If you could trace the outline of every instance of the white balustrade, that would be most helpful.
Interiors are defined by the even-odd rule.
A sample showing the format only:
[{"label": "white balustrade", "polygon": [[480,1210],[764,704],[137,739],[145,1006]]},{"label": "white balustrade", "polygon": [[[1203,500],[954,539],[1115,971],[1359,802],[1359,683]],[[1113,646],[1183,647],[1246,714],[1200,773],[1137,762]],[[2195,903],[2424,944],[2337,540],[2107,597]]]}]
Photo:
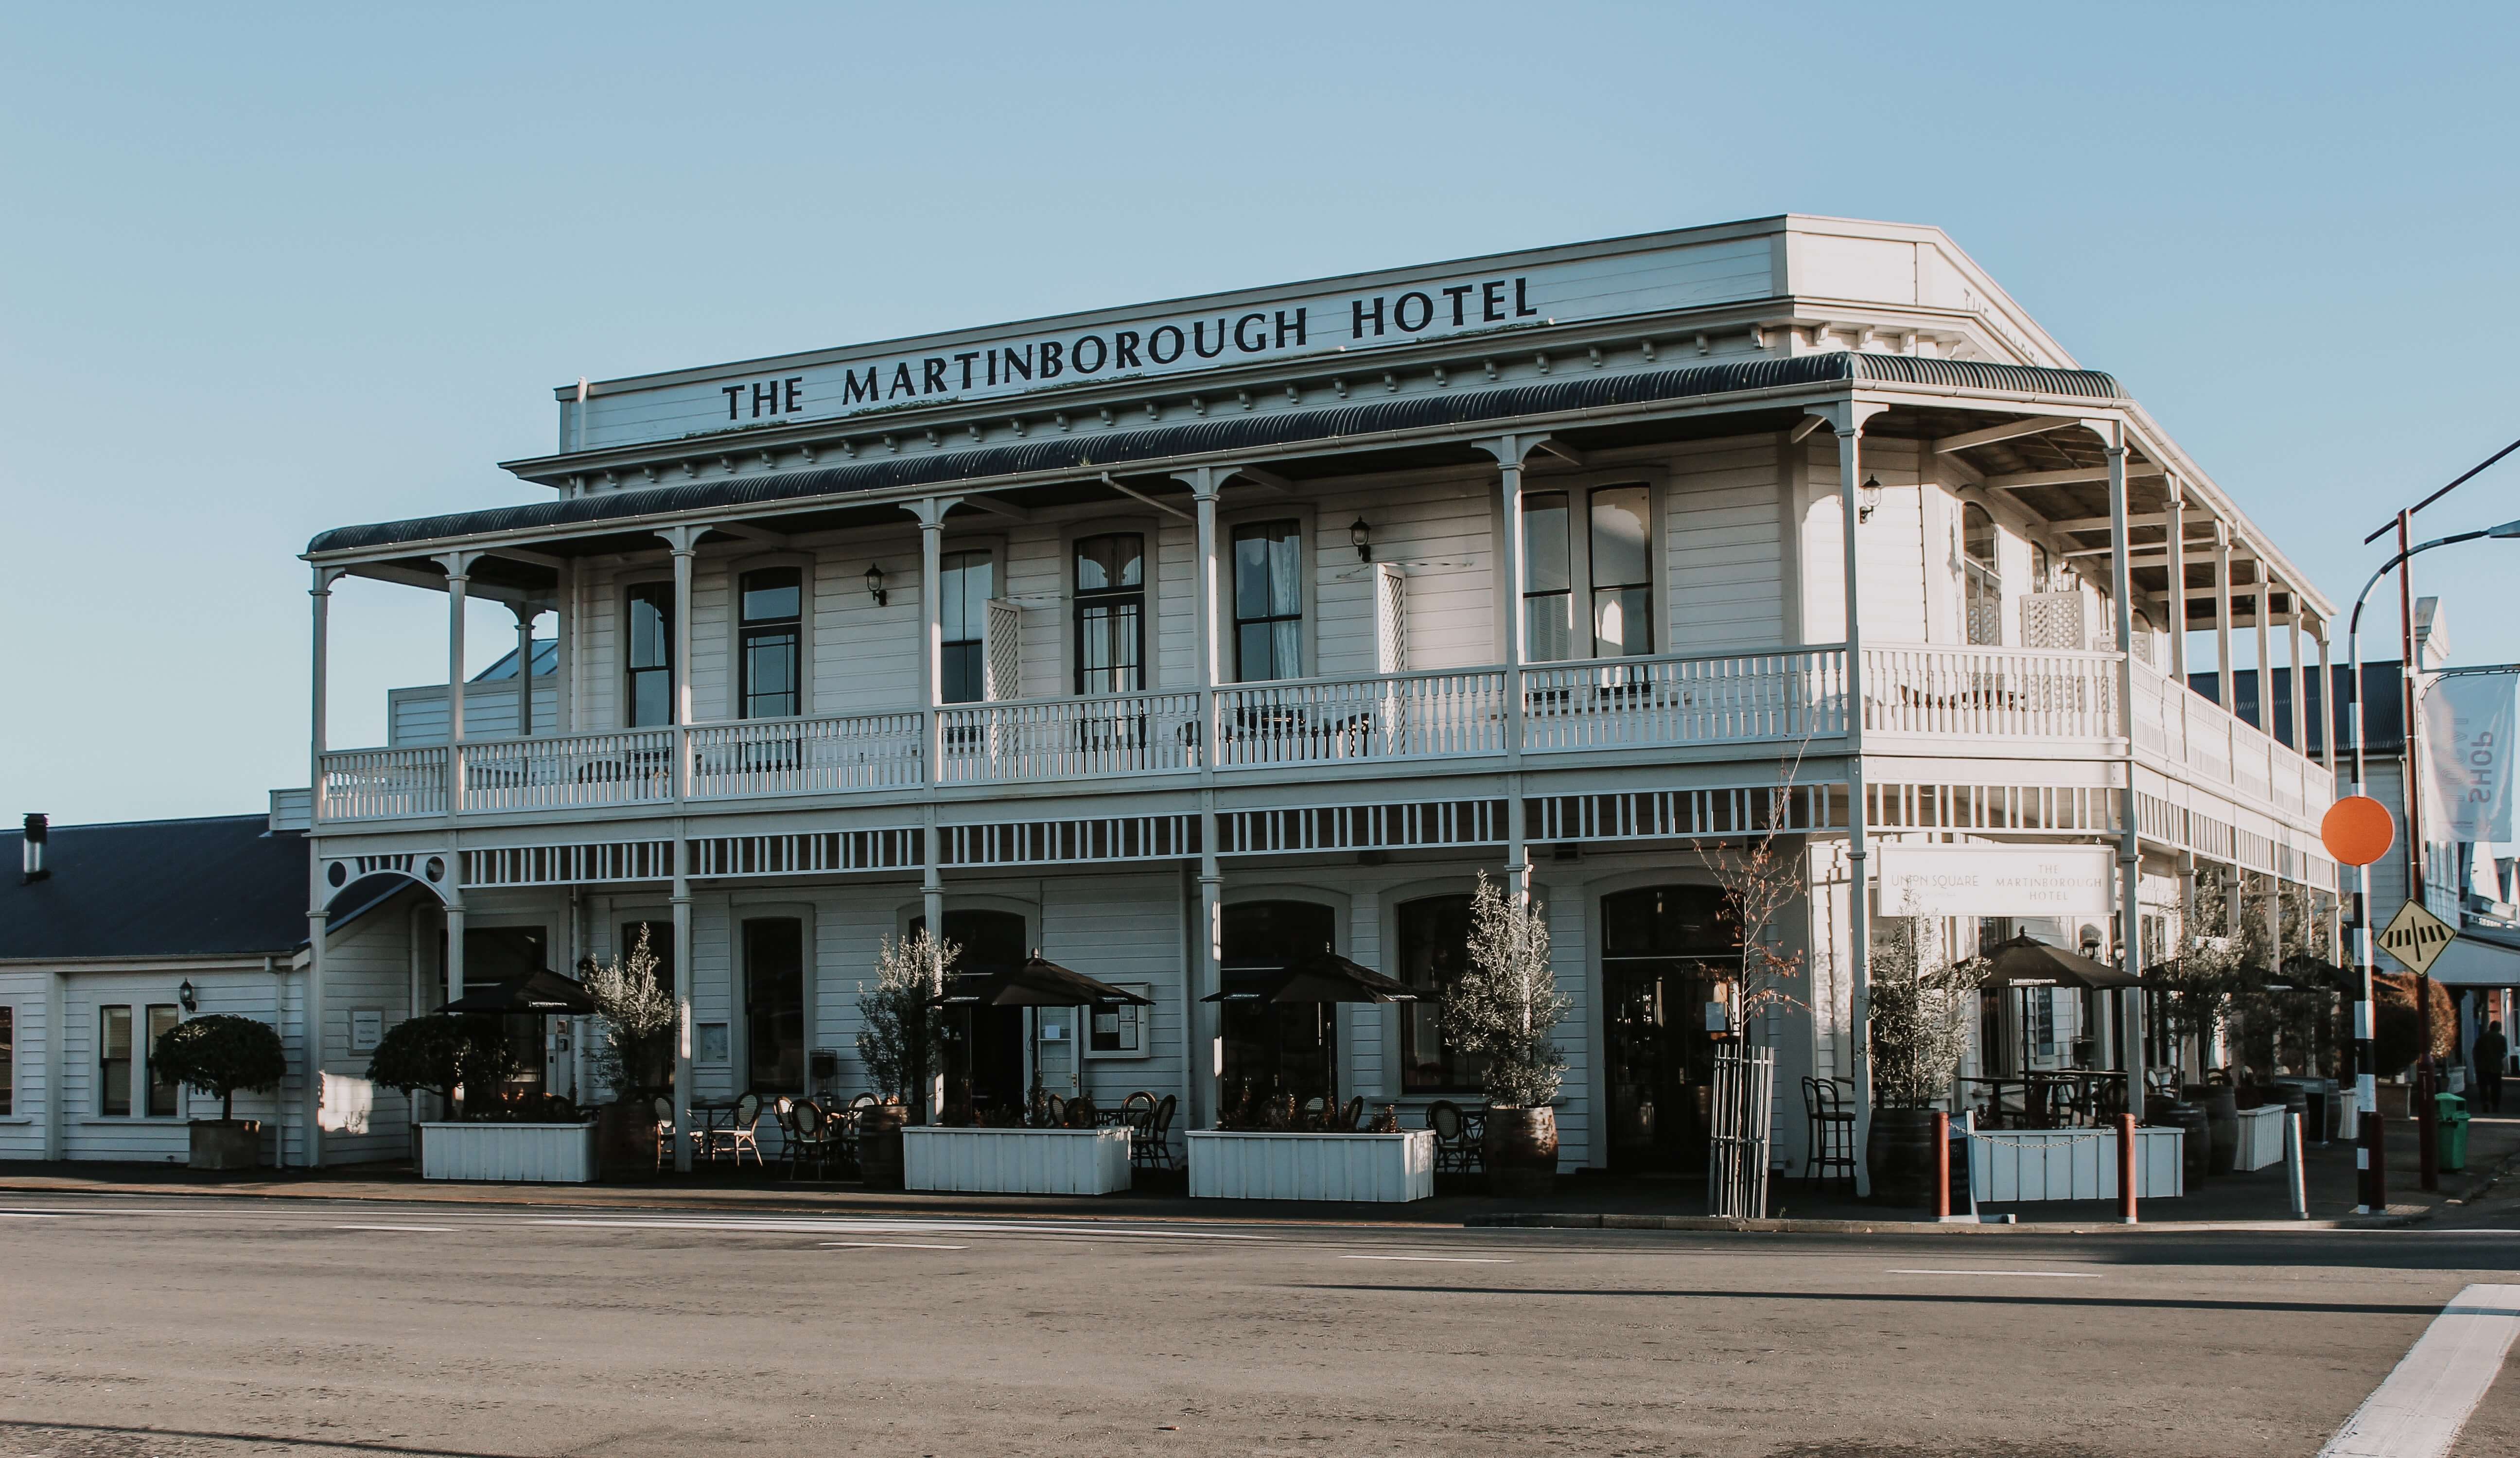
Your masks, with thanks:
[{"label": "white balustrade", "polygon": [[623,732],[542,738],[468,741],[462,744],[466,810],[492,811],[620,805],[672,799],[674,737],[672,730],[637,730]]},{"label": "white balustrade", "polygon": [[694,798],[703,798],[911,788],[921,785],[923,715],[912,712],[823,718],[794,718],[698,726],[690,730]]},{"label": "white balustrade", "polygon": [[1249,766],[1386,758],[1496,754],[1505,752],[1505,678],[1500,669],[1420,672],[1360,679],[1290,680],[1229,685],[1220,689],[1221,766]]},{"label": "white balustrade", "polygon": [[315,797],[319,818],[330,820],[387,818],[443,814],[445,810],[446,752],[443,748],[372,749],[326,752],[322,757],[322,782]]},{"label": "white balustrade", "polygon": [[1198,767],[1200,698],[1193,693],[1159,693],[1078,699],[1005,701],[950,706],[939,712],[941,781],[956,784],[1096,778],[1191,770]]},{"label": "white balustrade", "polygon": [[2104,739],[2117,737],[2116,654],[1947,646],[1868,647],[1865,666],[1866,724],[1868,731],[1940,737]]},{"label": "white balustrade", "polygon": [[1833,649],[1774,654],[1642,658],[1530,665],[1524,674],[1524,746],[1526,752],[1701,744],[1790,742],[1845,732],[1844,653]]}]

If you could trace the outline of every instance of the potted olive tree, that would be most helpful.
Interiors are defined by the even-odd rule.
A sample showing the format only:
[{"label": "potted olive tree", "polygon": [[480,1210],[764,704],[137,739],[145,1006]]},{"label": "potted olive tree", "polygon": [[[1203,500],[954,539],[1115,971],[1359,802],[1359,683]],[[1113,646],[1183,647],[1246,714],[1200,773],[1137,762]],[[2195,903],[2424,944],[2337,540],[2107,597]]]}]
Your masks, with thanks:
[{"label": "potted olive tree", "polygon": [[1486,1055],[1483,1084],[1487,1104],[1481,1154],[1491,1194],[1511,1196],[1545,1196],[1552,1187],[1559,1150],[1553,1104],[1568,1060],[1550,1034],[1573,1002],[1555,991],[1545,910],[1526,896],[1508,898],[1481,873],[1473,894],[1465,970],[1447,991],[1442,1016],[1446,1039],[1468,1052]]},{"label": "potted olive tree", "polygon": [[221,1101],[219,1118],[190,1120],[190,1168],[207,1170],[254,1168],[260,1161],[261,1127],[259,1120],[238,1120],[233,1116],[233,1093],[275,1089],[286,1075],[286,1057],[280,1034],[265,1023],[243,1017],[213,1013],[183,1022],[159,1035],[151,1051],[152,1068],[167,1078]]},{"label": "potted olive tree", "polygon": [[860,985],[858,1052],[881,1103],[863,1112],[859,1128],[859,1160],[864,1181],[873,1188],[897,1189],[903,1184],[902,1130],[914,1101],[924,1098],[932,1071],[942,1067],[943,1037],[940,998],[942,983],[960,954],[955,942],[937,942],[923,927],[899,940],[884,936],[878,951],[876,986]]},{"label": "potted olive tree", "polygon": [[611,1091],[612,1099],[598,1114],[598,1157],[608,1174],[655,1165],[657,1121],[652,1101],[672,1090],[678,1006],[657,977],[658,963],[644,924],[629,951],[607,964],[587,959],[580,964],[580,980],[596,1006],[601,1036],[591,1061],[596,1078]]},{"label": "potted olive tree", "polygon": [[1933,1138],[1933,1105],[1947,1095],[1965,1056],[1987,964],[1976,958],[1955,960],[1936,957],[1920,941],[1917,918],[1895,918],[1878,923],[1870,958],[1868,1025],[1873,1105],[1865,1153],[1873,1198],[1880,1203],[1914,1207],[1931,1202],[1937,1163]]}]

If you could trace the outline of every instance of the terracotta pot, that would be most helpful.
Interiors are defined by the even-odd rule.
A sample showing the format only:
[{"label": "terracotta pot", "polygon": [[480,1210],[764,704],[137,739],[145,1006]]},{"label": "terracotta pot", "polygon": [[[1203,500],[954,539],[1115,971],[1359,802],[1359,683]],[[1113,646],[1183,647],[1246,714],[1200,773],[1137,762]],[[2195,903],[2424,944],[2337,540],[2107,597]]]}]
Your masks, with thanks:
[{"label": "terracotta pot", "polygon": [[256,1168],[260,1162],[261,1129],[259,1120],[226,1119],[190,1120],[190,1168],[198,1170],[232,1170]]},{"label": "terracotta pot", "polygon": [[1482,1157],[1489,1194],[1508,1198],[1532,1198],[1552,1193],[1559,1142],[1553,1108],[1489,1108],[1486,1113],[1482,1141]]},{"label": "terracotta pot", "polygon": [[1876,1108],[1871,1113],[1866,1152],[1872,1203],[1904,1208],[1930,1208],[1934,1205],[1936,1165],[1933,1109]]},{"label": "terracotta pot", "polygon": [[862,1181],[869,1190],[901,1190],[904,1185],[903,1128],[908,1120],[905,1106],[888,1104],[868,1107],[859,1114],[858,1159]]}]

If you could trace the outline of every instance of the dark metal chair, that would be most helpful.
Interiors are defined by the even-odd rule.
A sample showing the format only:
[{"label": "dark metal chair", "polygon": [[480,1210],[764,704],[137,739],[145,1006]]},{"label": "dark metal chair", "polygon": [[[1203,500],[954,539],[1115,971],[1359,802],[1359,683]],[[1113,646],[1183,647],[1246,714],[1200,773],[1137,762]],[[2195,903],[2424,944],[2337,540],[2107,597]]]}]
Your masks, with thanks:
[{"label": "dark metal chair", "polygon": [[1852,1188],[1856,1180],[1855,1113],[1836,1080],[1806,1076],[1802,1080],[1808,1124],[1808,1137],[1805,1178],[1826,1180],[1834,1170]]},{"label": "dark metal chair", "polygon": [[813,1100],[796,1101],[788,1111],[788,1178],[792,1181],[803,1178],[806,1167],[813,1167],[817,1178],[828,1177],[836,1146],[830,1121],[825,1113]]},{"label": "dark metal chair", "polygon": [[1131,1141],[1132,1167],[1144,1169],[1169,1169],[1174,1162],[1169,1142],[1169,1132],[1177,1108],[1176,1096],[1167,1094],[1156,1104],[1145,1124],[1134,1132]]},{"label": "dark metal chair", "polygon": [[1426,1126],[1435,1133],[1435,1173],[1474,1173],[1482,1164],[1476,1145],[1469,1139],[1467,1122],[1460,1107],[1449,1100],[1438,1100],[1428,1105],[1424,1116]]}]

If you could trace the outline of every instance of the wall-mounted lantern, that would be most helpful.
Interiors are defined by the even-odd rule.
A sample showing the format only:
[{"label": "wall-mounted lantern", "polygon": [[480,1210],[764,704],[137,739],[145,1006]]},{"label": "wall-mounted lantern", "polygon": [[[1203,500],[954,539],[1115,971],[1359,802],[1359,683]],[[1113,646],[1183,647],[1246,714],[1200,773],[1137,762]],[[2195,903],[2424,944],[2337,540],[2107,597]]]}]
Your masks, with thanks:
[{"label": "wall-mounted lantern", "polygon": [[885,583],[885,575],[879,565],[871,564],[866,572],[866,583],[873,602],[878,607],[888,605],[888,595]]},{"label": "wall-mounted lantern", "polygon": [[1360,562],[1372,561],[1371,532],[1370,524],[1360,516],[1349,527],[1351,544],[1355,547]]}]

